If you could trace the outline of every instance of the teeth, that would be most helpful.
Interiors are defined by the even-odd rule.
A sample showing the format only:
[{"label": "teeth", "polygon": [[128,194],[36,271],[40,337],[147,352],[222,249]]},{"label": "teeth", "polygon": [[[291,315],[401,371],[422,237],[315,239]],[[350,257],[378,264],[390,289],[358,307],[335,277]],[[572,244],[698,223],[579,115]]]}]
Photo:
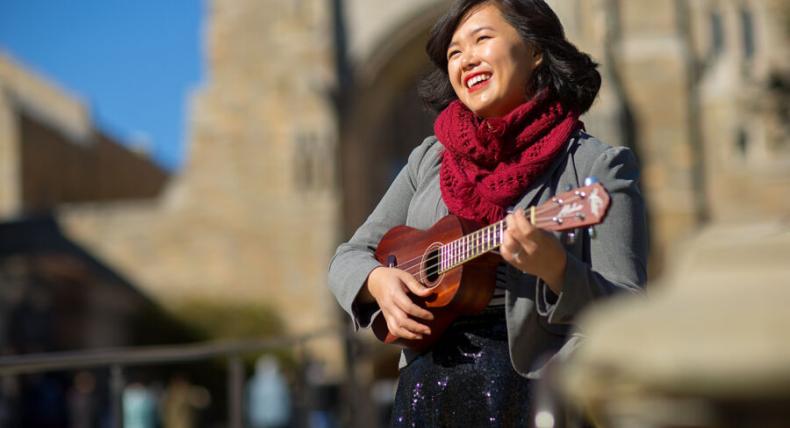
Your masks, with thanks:
[{"label": "teeth", "polygon": [[467,81],[467,87],[470,88],[476,84],[486,80],[490,79],[491,75],[486,73],[487,74],[481,74],[476,76],[472,78]]}]

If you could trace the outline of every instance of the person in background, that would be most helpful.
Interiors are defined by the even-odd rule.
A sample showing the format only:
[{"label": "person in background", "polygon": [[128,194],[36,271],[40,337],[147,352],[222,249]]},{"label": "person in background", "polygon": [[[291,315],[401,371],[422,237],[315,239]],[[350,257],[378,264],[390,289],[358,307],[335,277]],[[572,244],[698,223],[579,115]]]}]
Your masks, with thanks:
[{"label": "person in background", "polygon": [[291,417],[291,407],[290,392],[286,381],[280,370],[276,359],[272,356],[264,355],[257,359],[255,373],[249,381],[247,388],[248,403],[247,407],[250,426],[254,428],[273,428],[288,427]]},{"label": "person in background", "polygon": [[123,409],[123,426],[126,428],[155,428],[157,425],[157,399],[148,387],[138,381],[125,386],[122,397]]}]

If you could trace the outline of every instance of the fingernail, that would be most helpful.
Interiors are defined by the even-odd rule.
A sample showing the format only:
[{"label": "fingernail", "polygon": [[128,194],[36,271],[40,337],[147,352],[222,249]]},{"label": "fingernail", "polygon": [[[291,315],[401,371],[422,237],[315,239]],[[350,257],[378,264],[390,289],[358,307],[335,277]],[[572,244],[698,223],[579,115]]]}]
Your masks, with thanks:
[{"label": "fingernail", "polygon": [[423,336],[421,335],[417,335],[416,338],[416,340],[422,340],[423,338]]}]

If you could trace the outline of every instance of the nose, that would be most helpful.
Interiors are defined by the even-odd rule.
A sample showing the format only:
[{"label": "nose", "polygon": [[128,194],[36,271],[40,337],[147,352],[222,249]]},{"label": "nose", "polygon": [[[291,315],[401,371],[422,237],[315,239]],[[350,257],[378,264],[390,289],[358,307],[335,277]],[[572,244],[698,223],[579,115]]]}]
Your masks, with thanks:
[{"label": "nose", "polygon": [[462,54],[461,63],[461,67],[463,71],[467,71],[473,68],[479,64],[479,60],[473,51],[467,51]]}]

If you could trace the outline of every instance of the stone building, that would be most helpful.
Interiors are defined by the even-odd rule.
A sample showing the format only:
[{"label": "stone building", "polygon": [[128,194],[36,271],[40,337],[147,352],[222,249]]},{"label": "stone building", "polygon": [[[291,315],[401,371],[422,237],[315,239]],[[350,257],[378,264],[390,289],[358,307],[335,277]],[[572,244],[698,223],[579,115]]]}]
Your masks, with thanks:
[{"label": "stone building", "polygon": [[89,112],[81,100],[30,72],[7,56],[0,54],[0,174],[0,218],[16,217],[22,214],[41,213],[61,204],[154,198],[162,191],[169,177],[168,173],[150,161],[148,157],[130,150],[116,139],[95,126]]},{"label": "stone building", "polygon": [[[211,0],[208,4],[203,38],[208,77],[192,98],[187,163],[159,198],[142,201],[65,207],[58,212],[69,232],[124,271],[158,301],[175,310],[196,301],[233,302],[277,309],[291,334],[345,322],[325,285],[326,266],[335,248],[364,219],[414,146],[432,131],[432,117],[421,109],[415,85],[430,67],[423,50],[428,31],[449,2],[436,0]],[[643,167],[643,189],[649,205],[652,240],[651,277],[660,277],[666,256],[706,222],[744,222],[756,218],[775,218],[790,213],[790,199],[785,197],[790,179],[790,131],[788,127],[788,5],[780,0],[725,0],[684,1],[550,0],[565,24],[568,37],[600,63],[604,82],[598,101],[583,119],[590,133],[609,143],[634,147]],[[315,348],[340,374],[340,343],[330,341]],[[0,201],[14,200],[13,191],[1,181]]]},{"label": "stone building", "polygon": [[[204,38],[207,79],[190,99],[189,152],[184,166],[159,199],[123,204],[74,205],[59,212],[70,231],[121,269],[165,307],[188,318],[196,316],[189,307],[234,306],[276,311],[287,324],[282,334],[300,334],[339,324],[336,306],[324,284],[327,261],[339,236],[336,227],[340,202],[337,195],[335,155],[338,130],[329,93],[334,81],[332,24],[329,5],[322,1],[276,2],[250,1],[215,1],[208,4]],[[337,379],[341,355],[338,338],[310,342],[314,354],[321,354]],[[267,331],[267,326],[238,333],[249,337]]]},{"label": "stone building", "polygon": [[[749,216],[779,216],[790,211],[786,198],[774,197],[788,187],[788,93],[788,6],[782,1],[733,1],[665,2],[600,0],[548,1],[562,19],[569,39],[599,62],[604,82],[598,99],[584,119],[590,133],[611,144],[630,146],[636,150],[643,168],[643,188],[650,207],[652,239],[651,275],[656,276],[661,273],[664,256],[673,246],[708,221],[745,219]],[[402,116],[416,114],[415,83],[428,66],[423,51],[427,31],[448,2],[426,1],[382,2],[358,0],[345,2],[349,38],[348,49],[354,80],[350,87],[351,106],[344,112],[341,145],[342,184],[346,232],[362,220],[393,174],[385,161],[372,164],[363,159],[397,158],[396,165],[431,127],[429,121]]]},{"label": "stone building", "polygon": [[149,334],[145,324],[156,319],[163,322],[159,331],[163,332],[175,326],[163,317],[154,302],[94,253],[87,251],[66,234],[51,212],[67,204],[106,203],[155,198],[165,186],[170,175],[142,154],[132,151],[96,127],[82,102],[4,55],[0,55],[0,216],[0,352],[7,354],[118,346],[176,340],[180,336]]}]

